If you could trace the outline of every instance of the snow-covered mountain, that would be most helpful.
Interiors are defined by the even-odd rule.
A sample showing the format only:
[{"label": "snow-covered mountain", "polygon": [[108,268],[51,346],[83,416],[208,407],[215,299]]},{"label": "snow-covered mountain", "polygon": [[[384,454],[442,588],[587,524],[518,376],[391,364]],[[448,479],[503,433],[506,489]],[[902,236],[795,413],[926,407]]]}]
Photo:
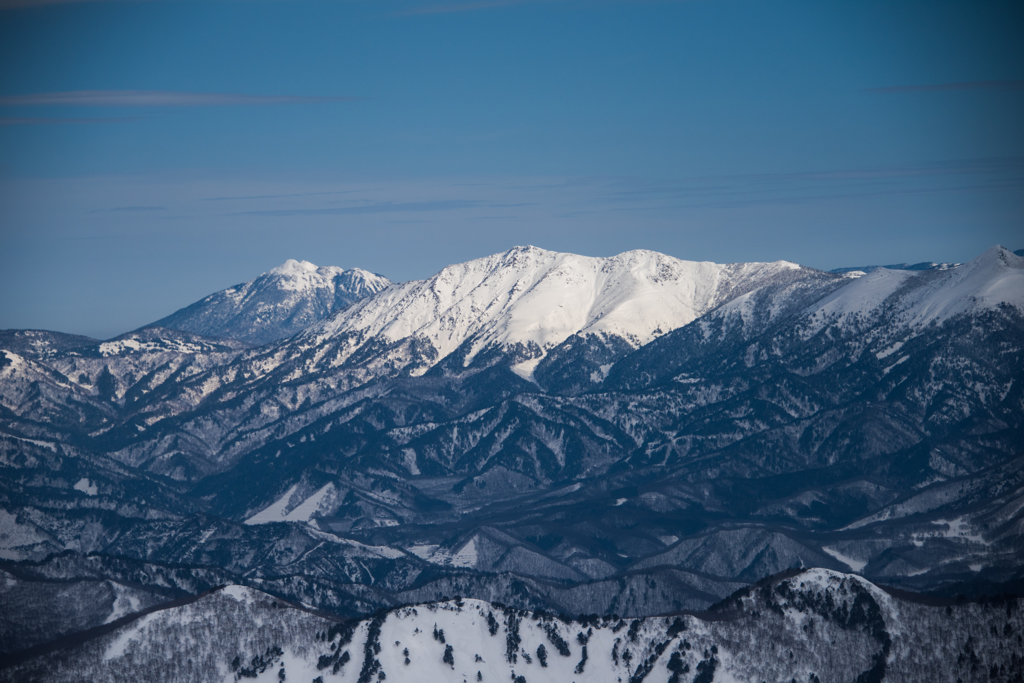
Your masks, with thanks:
[{"label": "snow-covered mountain", "polygon": [[781,263],[726,266],[685,262],[644,251],[596,259],[523,248],[449,268],[426,281],[390,286],[291,337],[256,348],[155,327],[105,342],[33,330],[0,332],[0,571],[0,604],[33,605],[27,617],[0,619],[0,645],[39,643],[66,605],[76,605],[75,629],[100,625],[127,609],[228,584],[245,584],[348,617],[454,595],[498,601],[519,609],[640,616],[709,607],[743,585],[796,565],[853,570],[870,579],[912,590],[978,593],[1018,585],[1024,544],[1024,259],[998,247],[957,268],[844,276]]},{"label": "snow-covered mountain", "polygon": [[363,298],[381,291],[392,283],[386,278],[357,268],[347,269],[331,266],[317,266],[309,262],[290,260],[250,281],[215,293],[152,324],[152,326],[181,330],[208,337],[234,339],[257,346],[290,336]]},{"label": "snow-covered mountain", "polygon": [[[775,278],[806,269],[789,262],[730,264],[685,261],[651,251],[632,251],[607,258],[587,257],[526,246],[446,268],[427,280],[407,282],[364,300],[307,331],[304,336],[317,345],[337,336],[389,345],[412,339],[429,346],[412,374],[421,374],[458,351],[458,364],[467,368],[480,356],[496,352],[515,356],[517,373],[527,378],[548,352],[575,335],[621,340],[631,350],[690,322],[721,303]],[[364,346],[355,340],[331,361],[340,364]]]},{"label": "snow-covered mountain", "polygon": [[939,324],[957,315],[979,313],[1003,306],[1024,310],[1024,258],[996,245],[968,263],[958,267],[918,273],[907,270],[876,269],[818,303],[812,316],[823,324],[841,324],[855,317],[876,317],[884,315],[901,326],[920,329],[929,324]]},{"label": "snow-covered mountain", "polygon": [[0,669],[0,680],[95,681],[145,680],[149,683],[256,681],[294,681],[372,683],[388,680],[415,683],[511,681],[515,683],[683,683],[786,681],[899,681],[907,683],[947,681],[1016,681],[1024,672],[1019,654],[1024,620],[1018,599],[963,604],[915,602],[913,595],[894,596],[860,577],[824,570],[787,573],[735,594],[711,612],[631,619],[611,615],[570,617],[527,612],[484,601],[460,598],[394,608],[357,621],[340,622],[248,587],[228,586],[191,601],[137,614],[92,635]]},{"label": "snow-covered mountain", "polygon": [[[736,297],[703,318],[698,324],[651,343],[614,369],[619,386],[637,386],[664,378],[675,369],[708,353],[741,353],[743,367],[750,368],[760,361],[789,363],[800,357],[795,348],[814,349],[830,357],[829,364],[842,357],[855,362],[869,348],[881,362],[913,338],[930,337],[951,321],[993,314],[1015,320],[1024,314],[1024,258],[996,245],[965,265],[945,270],[912,271],[880,269],[846,281],[837,287],[832,282],[811,281],[761,288]],[[745,343],[767,333],[771,338],[749,347]]]}]

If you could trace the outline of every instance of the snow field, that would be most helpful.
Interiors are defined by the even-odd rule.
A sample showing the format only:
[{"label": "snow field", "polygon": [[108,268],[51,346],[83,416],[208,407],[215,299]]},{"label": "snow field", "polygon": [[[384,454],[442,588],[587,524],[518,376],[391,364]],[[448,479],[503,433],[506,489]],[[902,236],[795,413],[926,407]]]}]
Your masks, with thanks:
[{"label": "snow field", "polygon": [[[381,627],[379,642],[382,651],[376,656],[388,680],[430,683],[457,681],[476,682],[478,671],[483,681],[509,681],[521,675],[530,683],[616,683],[629,680],[630,673],[622,660],[616,665],[608,656],[619,639],[618,652],[626,649],[622,643],[628,640],[626,626],[616,633],[610,628],[581,628],[579,624],[567,625],[552,618],[532,619],[530,615],[508,617],[488,603],[467,599],[460,608],[453,602],[416,606],[391,613]],[[362,627],[349,647],[352,659],[334,680],[356,682],[361,671],[366,632]],[[517,622],[519,640],[514,663],[508,658],[509,624]],[[569,656],[560,655],[544,628],[550,626],[569,647]],[[576,636],[591,633],[587,643],[588,657],[581,673],[575,673],[584,651]],[[664,680],[667,669],[662,662],[657,674],[648,678],[651,682]],[[541,665],[536,653],[541,644],[547,649],[546,667]],[[496,620],[498,627],[494,635],[489,631],[488,614]],[[447,646],[452,646],[452,665],[443,661]],[[640,655],[638,644],[632,644],[634,667]],[[435,628],[443,632],[444,644],[434,636]],[[405,664],[407,649],[410,663]]]},{"label": "snow field", "polygon": [[1008,613],[1004,606],[967,605],[956,608],[961,618],[950,619],[948,609],[898,600],[858,576],[815,568],[772,583],[749,588],[708,620],[689,615],[633,619],[599,618],[568,621],[473,600],[452,600],[397,608],[352,622],[337,622],[293,607],[256,590],[233,585],[184,606],[156,611],[77,649],[66,664],[59,660],[48,678],[56,682],[88,680],[104,683],[124,680],[181,681],[236,683],[240,681],[332,683],[522,681],[529,683],[726,682],[777,680],[823,681],[848,680],[875,667],[881,652],[893,680],[922,681],[945,680],[935,672],[956,671],[958,650],[946,645],[965,642],[970,631],[984,662],[1007,661],[1016,654],[1016,639],[988,633],[991,620],[1010,623],[1014,633],[1024,629],[1024,615]]},{"label": "snow field", "polygon": [[308,331],[308,336],[321,341],[341,334],[356,333],[366,340],[379,335],[391,342],[414,337],[428,340],[438,352],[435,362],[443,359],[469,340],[472,345],[464,361],[468,365],[478,353],[486,349],[519,345],[533,349],[534,356],[515,367],[516,372],[529,381],[537,361],[550,349],[577,333],[619,336],[637,348],[664,333],[687,324],[720,303],[732,275],[759,278],[800,267],[787,262],[732,265],[684,261],[651,251],[631,251],[608,258],[594,258],[519,246],[507,252],[447,267],[430,279],[399,284],[355,304]]}]

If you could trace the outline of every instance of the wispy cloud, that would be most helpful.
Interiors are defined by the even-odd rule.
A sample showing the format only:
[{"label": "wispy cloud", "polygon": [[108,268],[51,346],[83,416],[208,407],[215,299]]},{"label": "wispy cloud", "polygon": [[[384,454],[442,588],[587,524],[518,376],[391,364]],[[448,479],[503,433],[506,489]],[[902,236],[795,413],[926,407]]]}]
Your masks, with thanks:
[{"label": "wispy cloud", "polygon": [[[393,16],[408,16],[470,12],[524,5],[567,3],[574,3],[583,7],[600,4],[599,0],[475,0],[459,1],[453,2],[432,2],[419,6],[395,12]],[[669,2],[680,0],[603,0],[604,4],[615,3]]]},{"label": "wispy cloud", "polygon": [[[109,2],[125,2],[129,0],[5,0],[0,0],[0,10],[28,8],[64,4],[79,4]],[[155,2],[159,0],[130,0],[135,2]],[[234,0],[224,0],[229,2]]]},{"label": "wispy cloud", "polygon": [[56,125],[79,124],[93,124],[120,123],[140,120],[146,117],[110,117],[88,118],[62,118],[40,117],[0,117],[0,126],[35,125]]},{"label": "wispy cloud", "polygon": [[656,210],[682,206],[728,208],[761,205],[800,204],[820,203],[857,197],[979,192],[1020,188],[1024,183],[1024,157],[1007,157],[991,159],[966,159],[900,166],[824,171],[695,177],[671,181],[655,181],[629,178],[597,182],[603,186],[602,195],[617,211]]},{"label": "wispy cloud", "polygon": [[235,196],[220,196],[204,198],[202,201],[234,201],[264,199],[274,199],[289,198],[306,197],[330,195],[351,194],[356,190],[333,190],[331,191],[308,192],[279,194],[270,194]]},{"label": "wispy cloud", "polygon": [[91,213],[144,213],[161,211],[165,211],[167,207],[161,206],[142,206],[135,205],[131,206],[121,206],[104,209],[96,209],[89,212]]},{"label": "wispy cloud", "polygon": [[[466,2],[456,2],[448,4],[434,4],[395,13],[399,15],[433,14],[470,11],[514,5],[541,2],[567,1],[565,0],[477,0]],[[0,0],[0,10],[38,7],[61,4],[72,4],[110,2],[123,2],[128,0]],[[152,2],[156,0],[131,0],[135,2]]]},{"label": "wispy cloud", "polygon": [[253,215],[278,217],[324,215],[353,215],[380,214],[404,212],[426,212],[460,210],[479,208],[506,208],[527,206],[529,203],[496,203],[491,201],[459,199],[407,202],[378,202],[356,206],[321,208],[305,208],[245,211],[232,213],[227,215]]},{"label": "wispy cloud", "polygon": [[1024,90],[1024,80],[993,80],[991,81],[978,81],[912,85],[867,88],[864,92],[887,94],[921,92],[954,91],[1015,91]]},{"label": "wispy cloud", "polygon": [[724,175],[675,178],[599,177],[498,179],[482,183],[469,183],[459,180],[433,185],[374,184],[311,187],[309,192],[272,191],[213,196],[240,202],[216,216],[258,216],[270,220],[281,218],[365,217],[382,222],[421,220],[478,220],[495,215],[507,221],[519,216],[532,220],[547,217],[586,219],[605,213],[669,214],[690,209],[748,207],[762,205],[823,205],[856,198],[935,195],[947,192],[955,194],[1016,191],[1024,186],[1024,157],[1005,157],[984,159],[951,159],[937,162],[873,167],[869,166],[792,172]]},{"label": "wispy cloud", "polygon": [[84,90],[4,96],[0,97],[0,106],[77,106],[100,107],[192,107],[215,106],[248,106],[294,104],[314,104],[357,100],[362,98],[342,96],[301,96],[255,95],[232,93],[215,93],[137,90]]},{"label": "wispy cloud", "polygon": [[88,0],[0,0],[0,10],[40,6],[73,2],[90,1]]},{"label": "wispy cloud", "polygon": [[396,13],[405,16],[467,12],[505,7],[517,5],[556,2],[569,0],[480,0],[472,2],[460,2],[444,4],[433,4],[409,9]]}]

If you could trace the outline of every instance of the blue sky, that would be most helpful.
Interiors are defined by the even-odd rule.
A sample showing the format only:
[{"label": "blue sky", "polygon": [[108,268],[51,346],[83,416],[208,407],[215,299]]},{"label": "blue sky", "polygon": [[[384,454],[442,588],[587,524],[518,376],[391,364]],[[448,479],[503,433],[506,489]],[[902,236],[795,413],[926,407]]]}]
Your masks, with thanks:
[{"label": "blue sky", "polygon": [[36,327],[107,337],[153,321],[207,294],[253,277],[289,258],[373,270],[398,280],[426,277],[446,265],[524,244],[597,256],[643,247],[691,260],[738,261],[786,259],[821,268],[921,260],[968,260],[994,243],[1024,247],[1024,5],[1018,2],[787,2],[708,0],[498,0],[82,1],[0,0],[0,328]]}]

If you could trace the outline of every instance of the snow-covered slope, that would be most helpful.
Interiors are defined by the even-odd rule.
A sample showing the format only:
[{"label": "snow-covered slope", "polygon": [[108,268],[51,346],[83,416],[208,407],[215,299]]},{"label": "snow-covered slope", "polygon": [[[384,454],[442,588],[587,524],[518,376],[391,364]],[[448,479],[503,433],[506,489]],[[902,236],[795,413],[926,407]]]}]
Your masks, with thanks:
[{"label": "snow-covered slope", "polygon": [[976,313],[1008,305],[1024,311],[1024,259],[1001,246],[995,246],[966,264],[946,270],[917,272],[904,270],[878,269],[854,281],[816,304],[817,320],[824,322],[883,314],[905,326],[919,328],[932,323],[939,324],[959,314]]},{"label": "snow-covered slope", "polygon": [[[306,333],[310,339],[325,340],[350,333],[362,340],[375,338],[390,343],[412,338],[427,342],[436,352],[434,364],[462,347],[462,366],[469,366],[481,351],[516,349],[528,371],[546,352],[575,334],[622,338],[634,349],[669,331],[689,323],[712,308],[774,276],[801,268],[789,262],[730,264],[685,261],[651,251],[632,251],[607,258],[588,257],[530,247],[517,247],[503,253],[448,267],[429,279],[396,285],[339,313]],[[352,343],[350,354],[360,345]]]},{"label": "snow-covered slope", "polygon": [[348,270],[332,266],[317,266],[309,262],[290,260],[250,281],[213,294],[152,324],[211,337],[230,338],[258,345],[290,336],[365,297],[381,291],[391,284],[387,278],[356,268]]},{"label": "snow-covered slope", "polygon": [[879,269],[914,271],[941,270],[946,270],[960,266],[962,263],[950,262],[920,262],[914,264],[906,263],[902,263],[886,265],[874,265],[838,268],[828,272],[839,274],[854,274],[869,273]]},{"label": "snow-covered slope", "polygon": [[249,588],[231,585],[188,604],[156,610],[81,644],[0,671],[0,680],[199,682],[252,680],[375,683],[380,681],[558,683],[666,683],[728,681],[892,681],[1018,680],[1024,666],[1018,655],[1022,618],[1017,599],[998,604],[926,605],[895,598],[861,578],[823,569],[786,574],[734,595],[717,611],[703,617],[689,614],[625,620],[613,616],[569,618],[521,611],[480,600],[453,600],[394,608],[358,621],[338,623]]}]

